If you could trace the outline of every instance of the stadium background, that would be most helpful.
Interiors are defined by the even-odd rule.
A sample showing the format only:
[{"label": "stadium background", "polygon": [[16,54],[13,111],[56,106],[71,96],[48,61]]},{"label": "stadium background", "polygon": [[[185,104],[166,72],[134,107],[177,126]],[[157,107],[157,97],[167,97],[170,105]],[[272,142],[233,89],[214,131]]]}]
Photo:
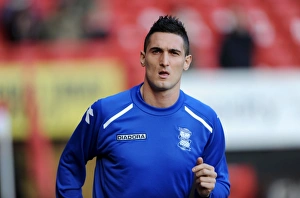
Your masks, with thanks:
[{"label": "stadium background", "polygon": [[[183,82],[184,89],[215,108],[223,121],[227,140],[227,156],[230,167],[232,187],[232,198],[249,197],[283,198],[296,197],[300,194],[300,123],[300,84],[299,79],[300,55],[300,0],[174,0],[162,1],[86,0],[45,0],[41,1],[35,0],[1,0],[0,79],[0,93],[1,109],[8,110],[11,118],[11,128],[8,129],[13,139],[13,152],[15,196],[21,198],[54,197],[54,188],[57,163],[63,147],[87,108],[95,100],[128,88],[142,81],[143,71],[139,64],[139,53],[142,48],[143,38],[158,15],[175,13],[181,16],[190,34],[191,44],[194,61],[191,70],[184,75]],[[230,8],[234,5],[239,5],[247,17],[249,29],[255,40],[255,49],[252,68],[222,69],[218,62],[218,55],[222,36],[229,26],[232,18]],[[87,164],[87,179],[83,191],[84,197],[91,197],[93,166],[93,161]],[[6,21],[14,9],[20,14],[17,22],[18,26],[7,26]],[[1,177],[1,196],[6,198],[4,193],[11,191],[4,185],[10,179]],[[0,127],[1,146],[9,141]],[[3,164],[7,159],[0,156],[2,172],[8,169]]]}]

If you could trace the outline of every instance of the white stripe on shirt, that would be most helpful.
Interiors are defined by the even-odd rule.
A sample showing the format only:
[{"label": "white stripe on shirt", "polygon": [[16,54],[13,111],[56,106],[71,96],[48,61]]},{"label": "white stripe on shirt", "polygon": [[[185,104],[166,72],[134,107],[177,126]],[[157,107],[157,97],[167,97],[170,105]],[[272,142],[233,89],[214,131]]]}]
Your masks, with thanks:
[{"label": "white stripe on shirt", "polygon": [[109,120],[104,123],[103,127],[104,129],[112,122],[127,112],[131,109],[133,108],[133,104],[131,104],[124,109],[109,119]]},{"label": "white stripe on shirt", "polygon": [[185,105],[185,111],[187,111],[187,113],[188,113],[194,118],[199,121],[212,133],[212,127],[211,126],[206,123],[208,122],[205,122],[202,118],[198,116],[187,107]]}]

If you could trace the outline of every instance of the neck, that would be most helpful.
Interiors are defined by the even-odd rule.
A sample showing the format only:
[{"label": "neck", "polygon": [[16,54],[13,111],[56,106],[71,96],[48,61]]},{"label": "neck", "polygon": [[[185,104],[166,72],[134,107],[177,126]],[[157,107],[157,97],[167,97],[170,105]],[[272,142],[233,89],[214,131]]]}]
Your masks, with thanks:
[{"label": "neck", "polygon": [[176,91],[172,90],[160,91],[155,91],[148,86],[144,84],[143,84],[140,89],[140,92],[143,99],[146,103],[152,106],[160,108],[166,108],[172,106],[178,99],[179,95],[179,91],[177,89]]}]

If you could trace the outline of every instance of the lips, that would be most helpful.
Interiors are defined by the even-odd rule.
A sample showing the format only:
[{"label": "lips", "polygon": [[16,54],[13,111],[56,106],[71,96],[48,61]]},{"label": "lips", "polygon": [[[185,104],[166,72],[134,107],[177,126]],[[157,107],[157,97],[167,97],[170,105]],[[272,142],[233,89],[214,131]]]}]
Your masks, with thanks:
[{"label": "lips", "polygon": [[167,78],[169,76],[169,72],[165,71],[160,71],[159,74],[160,78]]},{"label": "lips", "polygon": [[169,75],[169,72],[165,71],[161,71],[160,70],[159,75]]}]

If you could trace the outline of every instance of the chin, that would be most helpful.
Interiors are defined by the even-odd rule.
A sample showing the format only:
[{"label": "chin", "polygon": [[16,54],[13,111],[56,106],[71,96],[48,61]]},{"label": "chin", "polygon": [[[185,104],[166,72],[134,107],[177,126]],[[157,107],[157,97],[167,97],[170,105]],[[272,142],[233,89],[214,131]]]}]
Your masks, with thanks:
[{"label": "chin", "polygon": [[169,83],[164,82],[156,84],[156,90],[159,91],[166,91],[171,89],[175,86],[173,86]]}]

